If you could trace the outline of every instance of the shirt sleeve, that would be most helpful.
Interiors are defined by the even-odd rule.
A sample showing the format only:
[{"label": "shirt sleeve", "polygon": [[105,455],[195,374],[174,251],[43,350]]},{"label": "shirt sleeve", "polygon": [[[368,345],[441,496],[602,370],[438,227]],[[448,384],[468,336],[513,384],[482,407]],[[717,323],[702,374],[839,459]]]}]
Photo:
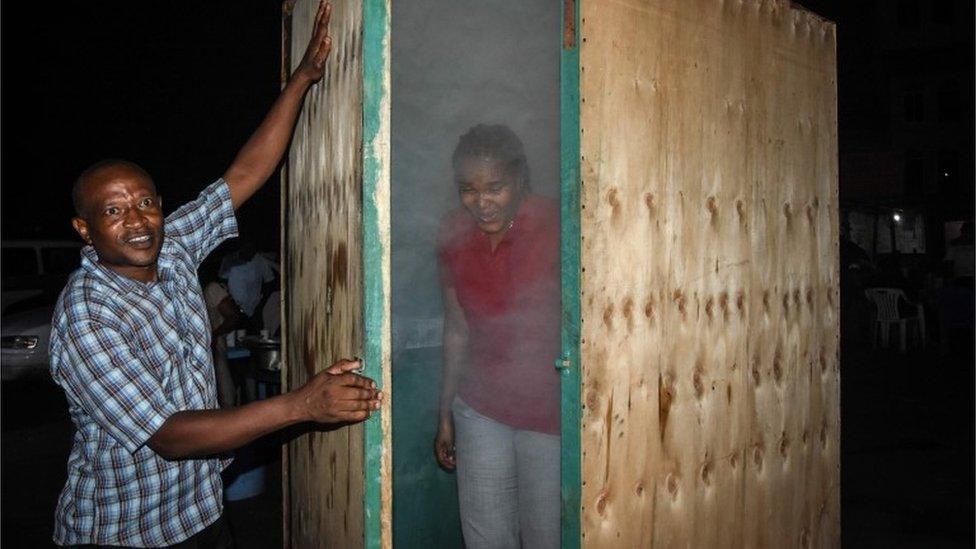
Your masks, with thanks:
[{"label": "shirt sleeve", "polygon": [[81,408],[102,428],[131,453],[136,453],[163,424],[169,416],[178,411],[175,404],[166,399],[162,381],[145,367],[141,358],[133,352],[130,342],[118,330],[90,318],[70,323],[68,337],[61,338],[58,347],[52,346],[52,361],[59,363],[56,369],[57,378]]},{"label": "shirt sleeve", "polygon": [[165,222],[166,237],[178,242],[191,256],[195,265],[199,265],[213,249],[226,239],[237,236],[237,226],[229,189],[225,181],[221,178],[203,190],[196,199],[182,206],[168,216]]}]

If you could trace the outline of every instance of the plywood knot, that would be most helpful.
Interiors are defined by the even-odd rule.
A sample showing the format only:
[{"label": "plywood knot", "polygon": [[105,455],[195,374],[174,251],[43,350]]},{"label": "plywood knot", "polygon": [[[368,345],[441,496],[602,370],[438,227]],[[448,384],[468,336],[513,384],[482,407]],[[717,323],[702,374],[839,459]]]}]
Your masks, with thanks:
[{"label": "plywood knot", "polygon": [[670,496],[672,501],[677,500],[679,489],[679,483],[677,477],[677,475],[673,473],[669,473],[666,478],[666,488]]},{"label": "plywood knot", "polygon": [[736,210],[740,223],[740,224],[744,224],[746,220],[745,211],[745,207],[743,201],[740,199],[736,199],[735,206]]},{"label": "plywood knot", "polygon": [[736,308],[739,313],[740,318],[744,317],[745,309],[745,292],[740,290],[736,295]]},{"label": "plywood knot", "polygon": [[754,383],[757,387],[761,384],[761,374],[760,359],[758,355],[755,355],[752,360],[751,369],[753,379]]},{"label": "plywood knot", "polygon": [[608,490],[604,490],[606,491],[601,492],[597,499],[595,504],[598,514],[604,517],[606,513],[606,509],[610,495]]},{"label": "plywood knot", "polygon": [[826,347],[822,345],[820,349],[819,356],[819,363],[822,374],[827,371],[829,360],[828,362],[827,356]]},{"label": "plywood knot", "polygon": [[656,212],[657,207],[655,194],[648,192],[644,194],[644,203],[648,211],[649,215],[653,217]]},{"label": "plywood knot", "polygon": [[802,307],[801,292],[799,288],[794,289],[792,294],[794,305],[798,310]]},{"label": "plywood knot", "polygon": [[705,312],[708,319],[710,322],[713,318],[714,298],[710,296],[706,299],[705,306]]},{"label": "plywood knot", "polygon": [[729,296],[728,292],[724,291],[719,294],[719,305],[722,311],[722,316],[724,321],[728,321],[729,315]]},{"label": "plywood knot", "polygon": [[645,490],[644,485],[644,480],[640,480],[636,483],[635,488],[635,493],[638,497],[642,497],[644,493]]},{"label": "plywood knot", "polygon": [[673,376],[670,374],[659,374],[659,381],[658,385],[659,391],[659,431],[661,439],[663,440],[666,429],[671,406],[676,393]]},{"label": "plywood knot", "polygon": [[618,189],[614,187],[610,188],[607,194],[606,199],[611,208],[611,214],[613,219],[617,219],[620,214],[621,203],[618,197]]},{"label": "plywood knot", "polygon": [[706,451],[705,459],[704,463],[701,465],[699,473],[702,483],[706,486],[710,486],[713,468],[713,462]]},{"label": "plywood knot", "polygon": [[799,547],[805,549],[810,547],[810,535],[808,529],[804,527],[801,531],[799,537]]},{"label": "plywood knot", "polygon": [[783,375],[782,360],[782,353],[781,349],[778,344],[774,352],[773,363],[773,375],[774,379],[777,384],[781,383]]},{"label": "plywood knot", "polygon": [[613,319],[615,308],[614,304],[611,301],[605,308],[603,314],[603,319],[604,323],[609,329],[613,329]]},{"label": "plywood knot", "polygon": [[644,308],[644,314],[647,319],[653,324],[655,316],[655,299],[653,295],[647,297]]},{"label": "plywood knot", "polygon": [[701,400],[704,395],[704,384],[703,379],[704,371],[703,360],[699,358],[694,368],[693,377],[693,386],[696,399]]},{"label": "plywood knot", "polygon": [[597,413],[599,404],[599,394],[598,389],[591,389],[587,394],[585,401],[586,406],[591,414]]},{"label": "plywood knot", "polygon": [[785,218],[786,218],[788,222],[792,217],[793,213],[792,210],[792,206],[790,202],[785,202],[783,206],[783,214]]},{"label": "plywood knot", "polygon": [[782,431],[779,443],[779,453],[784,459],[787,458],[789,449],[791,443],[786,431]]},{"label": "plywood knot", "polygon": [[813,289],[808,287],[805,294],[805,298],[807,306],[812,308],[813,304],[813,301],[815,293]]},{"label": "plywood knot", "polygon": [[706,201],[706,208],[708,212],[712,219],[713,225],[717,220],[718,208],[716,198],[713,196],[709,196]]},{"label": "plywood knot", "polygon": [[728,459],[730,467],[734,470],[737,468],[738,462],[738,453],[737,451],[733,451],[730,455]]},{"label": "plywood knot", "polygon": [[787,291],[782,294],[782,307],[785,314],[788,314],[790,309],[790,295],[788,291]]},{"label": "plywood knot", "polygon": [[629,295],[625,300],[623,306],[623,314],[627,324],[628,331],[631,331],[633,326],[633,298]]},{"label": "plywood knot", "polygon": [[763,464],[764,458],[764,446],[761,440],[753,444],[753,462],[757,469],[761,469]]},{"label": "plywood knot", "polygon": [[686,297],[680,288],[673,291],[672,300],[677,306],[682,319],[686,319]]},{"label": "plywood knot", "polygon": [[764,311],[767,315],[770,310],[770,293],[768,289],[763,291],[762,299]]},{"label": "plywood knot", "polygon": [[824,419],[821,427],[819,435],[821,446],[822,448],[826,448],[827,444],[828,425],[827,424],[826,419]]}]

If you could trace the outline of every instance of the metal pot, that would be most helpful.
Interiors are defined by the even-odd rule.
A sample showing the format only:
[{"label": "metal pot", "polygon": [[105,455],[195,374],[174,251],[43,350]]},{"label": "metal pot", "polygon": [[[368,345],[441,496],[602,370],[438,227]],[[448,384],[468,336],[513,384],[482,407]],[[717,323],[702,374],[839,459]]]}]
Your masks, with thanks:
[{"label": "metal pot", "polygon": [[255,368],[259,369],[276,371],[280,369],[280,341],[276,340],[268,340],[257,338],[252,336],[244,338],[244,345],[250,350],[252,362]]}]

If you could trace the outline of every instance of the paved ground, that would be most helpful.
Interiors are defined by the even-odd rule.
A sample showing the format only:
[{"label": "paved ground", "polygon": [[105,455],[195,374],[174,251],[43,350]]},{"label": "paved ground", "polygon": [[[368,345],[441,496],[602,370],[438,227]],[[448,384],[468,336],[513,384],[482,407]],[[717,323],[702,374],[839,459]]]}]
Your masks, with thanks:
[{"label": "paved ground", "polygon": [[[875,351],[849,339],[842,354],[842,516],[843,544],[847,547],[974,547],[974,365],[971,353],[959,352],[944,357],[932,349],[903,356],[885,351]],[[51,522],[56,499],[63,482],[72,428],[60,392],[46,379],[2,383],[2,514],[0,540],[4,548],[41,548],[50,546]],[[279,462],[271,464],[266,490],[261,496],[228,504],[227,513],[240,548],[280,548],[281,519]]]},{"label": "paved ground", "polygon": [[[54,507],[66,476],[65,467],[73,433],[73,427],[67,414],[67,406],[61,391],[47,378],[3,382],[0,403],[2,427],[0,478],[0,545],[4,548],[36,548],[55,547],[51,540]],[[239,501],[226,503],[226,512],[239,549],[267,549],[281,547],[280,460],[275,460],[267,466],[266,489],[261,495]]]}]

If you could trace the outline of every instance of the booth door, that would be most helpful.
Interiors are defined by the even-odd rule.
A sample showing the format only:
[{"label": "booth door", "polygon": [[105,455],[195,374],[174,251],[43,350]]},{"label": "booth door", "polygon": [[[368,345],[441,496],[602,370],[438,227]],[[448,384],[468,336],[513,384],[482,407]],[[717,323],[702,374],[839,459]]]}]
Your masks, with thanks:
[{"label": "booth door", "polygon": [[[284,284],[283,344],[285,363],[282,378],[284,390],[293,390],[338,359],[364,355],[363,293],[362,104],[362,6],[360,2],[334,2],[330,32],[334,42],[324,78],[308,92],[293,138],[282,185],[282,245]],[[290,433],[283,454],[283,522],[285,546],[299,548],[364,546],[364,424],[329,430],[305,426]],[[285,1],[282,31],[283,78],[287,77],[300,60],[308,41],[318,2],[313,0]]]}]

